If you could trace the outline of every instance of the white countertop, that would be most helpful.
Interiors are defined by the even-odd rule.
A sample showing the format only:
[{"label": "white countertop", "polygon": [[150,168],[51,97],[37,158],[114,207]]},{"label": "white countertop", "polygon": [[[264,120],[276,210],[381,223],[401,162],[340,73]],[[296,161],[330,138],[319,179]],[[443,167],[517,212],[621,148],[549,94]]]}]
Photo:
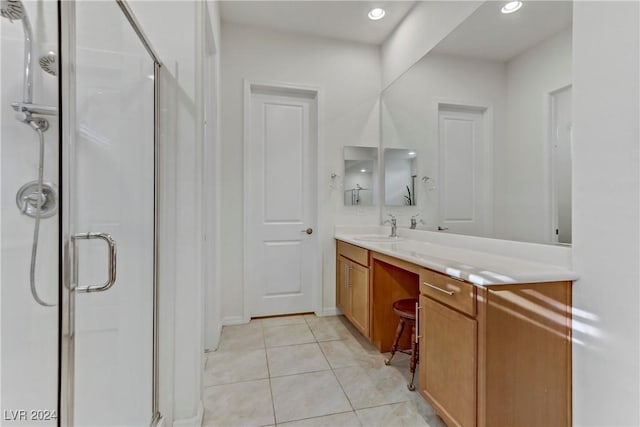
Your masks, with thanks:
[{"label": "white countertop", "polygon": [[375,242],[358,240],[359,234],[350,234],[336,231],[335,238],[348,243],[393,257],[443,273],[455,277],[463,279],[480,286],[520,283],[530,283],[564,281],[574,281],[580,277],[574,272],[565,268],[522,259],[478,251],[460,248],[405,238],[395,242]]}]

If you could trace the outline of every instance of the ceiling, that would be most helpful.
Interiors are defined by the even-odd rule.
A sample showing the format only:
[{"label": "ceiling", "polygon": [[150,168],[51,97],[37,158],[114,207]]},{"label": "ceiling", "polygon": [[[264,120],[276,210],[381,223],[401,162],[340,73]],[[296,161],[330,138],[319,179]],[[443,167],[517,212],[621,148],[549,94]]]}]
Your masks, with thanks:
[{"label": "ceiling", "polygon": [[524,1],[523,7],[517,12],[510,14],[502,14],[500,10],[504,2],[497,2],[489,1],[481,6],[435,48],[431,51],[442,53],[494,60],[506,61],[551,36],[572,25],[572,13],[573,7],[571,1]]},{"label": "ceiling", "polygon": [[[304,0],[306,1],[220,1],[222,21],[227,22],[248,25],[254,27],[337,39],[378,45],[382,43],[393,31],[412,7],[416,1],[320,1]],[[386,13],[385,17],[378,21],[370,21],[367,16],[368,11],[374,7],[381,7],[385,9]]]}]

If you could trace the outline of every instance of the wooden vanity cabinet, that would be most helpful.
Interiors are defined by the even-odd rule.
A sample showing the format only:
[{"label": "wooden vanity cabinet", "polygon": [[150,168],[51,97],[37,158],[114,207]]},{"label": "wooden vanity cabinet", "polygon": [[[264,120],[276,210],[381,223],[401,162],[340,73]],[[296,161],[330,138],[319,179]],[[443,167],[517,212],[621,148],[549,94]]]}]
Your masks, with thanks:
[{"label": "wooden vanity cabinet", "polygon": [[370,294],[369,271],[368,263],[369,257],[368,250],[338,241],[337,250],[337,280],[336,291],[337,305],[342,312],[361,333],[366,337],[370,337]]},{"label": "wooden vanity cabinet", "polygon": [[356,328],[382,352],[388,352],[394,340],[397,316],[390,307],[395,300],[419,296],[418,323],[419,348],[418,390],[449,427],[570,426],[572,422],[571,367],[571,281],[507,284],[481,286],[386,255],[337,240],[337,286],[336,293],[337,305]]},{"label": "wooden vanity cabinet", "polygon": [[[460,312],[423,294],[433,290],[425,285],[426,281],[422,280],[419,308],[419,345],[420,353],[419,376],[419,391],[449,426],[476,426],[477,335],[477,322],[475,318]],[[458,293],[451,295],[441,293],[456,305]]]},{"label": "wooden vanity cabinet", "polygon": [[477,286],[424,268],[420,274],[419,334],[420,338],[419,392],[433,407],[448,426],[571,426],[571,282],[532,283],[488,286]]}]

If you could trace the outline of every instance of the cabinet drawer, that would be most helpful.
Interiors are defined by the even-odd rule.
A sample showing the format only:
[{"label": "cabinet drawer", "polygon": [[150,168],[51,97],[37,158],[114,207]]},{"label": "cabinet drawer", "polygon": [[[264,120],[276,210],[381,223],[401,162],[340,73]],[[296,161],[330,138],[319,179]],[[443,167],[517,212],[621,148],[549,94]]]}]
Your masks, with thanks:
[{"label": "cabinet drawer", "polygon": [[450,277],[430,270],[422,269],[420,273],[420,293],[433,299],[458,310],[471,316],[476,316],[476,291],[475,286],[467,282]]},{"label": "cabinet drawer", "polygon": [[368,266],[369,254],[367,249],[362,248],[337,240],[337,253],[351,260],[364,266]]}]

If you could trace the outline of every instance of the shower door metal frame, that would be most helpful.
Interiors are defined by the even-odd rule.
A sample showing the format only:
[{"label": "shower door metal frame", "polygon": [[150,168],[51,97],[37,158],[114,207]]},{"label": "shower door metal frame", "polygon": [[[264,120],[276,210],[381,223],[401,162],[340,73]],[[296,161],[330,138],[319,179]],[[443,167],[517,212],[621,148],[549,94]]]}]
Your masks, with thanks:
[{"label": "shower door metal frame", "polygon": [[[59,262],[59,319],[58,426],[74,426],[75,338],[74,322],[75,318],[75,292],[72,288],[72,239],[69,219],[71,186],[70,167],[73,156],[72,149],[75,138],[76,118],[75,54],[76,44],[76,26],[75,1],[58,0],[58,37],[60,73],[58,81],[59,101],[58,109],[60,154],[59,159],[59,237],[60,241]],[[153,322],[152,411],[151,426],[158,425],[161,419],[159,408],[159,351],[158,304],[159,300],[158,287],[158,249],[160,146],[160,74],[163,66],[159,56],[141,27],[125,0],[114,0],[138,37],[154,63],[154,184],[153,281]]]}]

